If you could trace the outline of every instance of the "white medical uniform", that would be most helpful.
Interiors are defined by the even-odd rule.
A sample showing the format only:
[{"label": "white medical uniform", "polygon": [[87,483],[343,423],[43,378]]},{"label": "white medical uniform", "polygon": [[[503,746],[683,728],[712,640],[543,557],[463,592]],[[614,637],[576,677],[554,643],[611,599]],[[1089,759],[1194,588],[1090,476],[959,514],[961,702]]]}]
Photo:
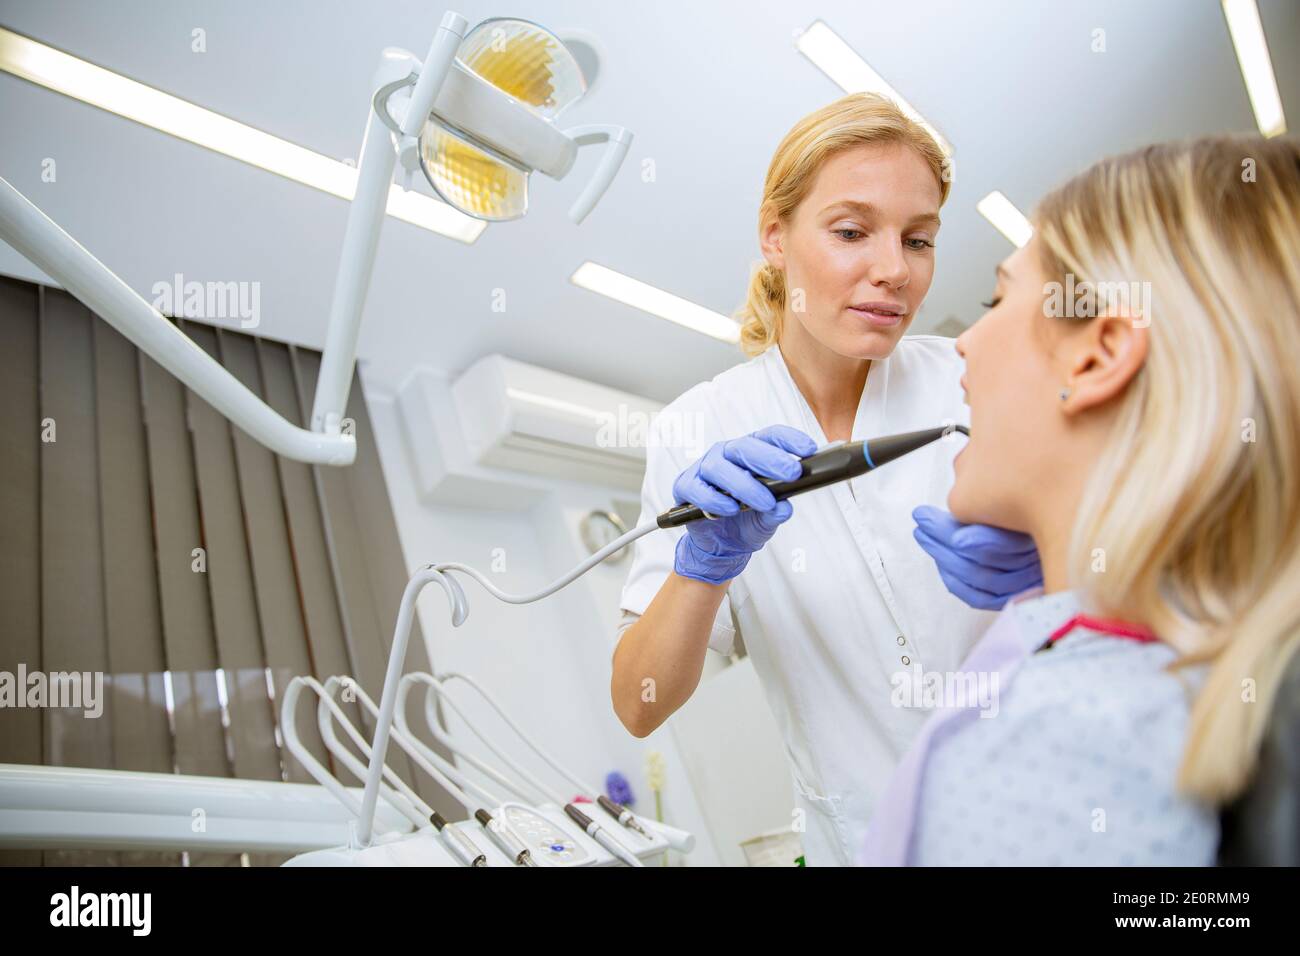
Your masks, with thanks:
[{"label": "white medical uniform", "polygon": [[[952,460],[965,439],[955,434],[862,476],[792,498],[793,514],[732,582],[711,630],[710,647],[728,654],[735,638],[732,611],[784,741],[793,776],[796,809],[791,823],[807,828],[801,834],[808,865],[850,864],[858,851],[876,797],[928,713],[894,689],[914,680],[912,670],[953,672],[995,616],[968,607],[945,589],[932,560],[913,540],[912,510],[923,503],[944,507],[952,479]],[[648,446],[641,523],[673,506],[672,485],[679,474],[717,441],[739,437],[776,423],[800,428],[822,446],[829,442],[776,347],[684,392],[657,417]],[[970,420],[959,383],[963,365],[951,339],[934,336],[904,336],[889,359],[873,362],[854,419],[852,441]],[[638,538],[622,595],[623,631],[643,613],[673,570],[676,542],[685,529],[666,529]]]}]

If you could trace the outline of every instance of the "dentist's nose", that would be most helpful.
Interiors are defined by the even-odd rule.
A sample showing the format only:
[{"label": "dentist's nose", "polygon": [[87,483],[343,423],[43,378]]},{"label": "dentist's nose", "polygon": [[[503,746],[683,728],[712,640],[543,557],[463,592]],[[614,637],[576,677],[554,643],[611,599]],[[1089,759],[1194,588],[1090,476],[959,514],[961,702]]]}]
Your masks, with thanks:
[{"label": "dentist's nose", "polygon": [[910,270],[901,246],[901,241],[893,238],[883,238],[872,251],[872,256],[868,271],[868,279],[874,285],[885,285],[893,289],[900,289],[905,286],[910,276]]}]

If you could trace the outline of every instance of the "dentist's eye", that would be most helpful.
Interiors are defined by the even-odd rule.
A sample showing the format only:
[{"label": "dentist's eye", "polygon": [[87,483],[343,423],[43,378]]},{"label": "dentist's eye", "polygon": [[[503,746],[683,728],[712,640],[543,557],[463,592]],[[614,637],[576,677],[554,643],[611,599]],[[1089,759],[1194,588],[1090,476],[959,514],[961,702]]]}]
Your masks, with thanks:
[{"label": "dentist's eye", "polygon": [[981,303],[982,306],[987,309],[991,309],[997,306],[1001,301],[1001,297],[995,296],[990,301]]},{"label": "dentist's eye", "polygon": [[[912,237],[905,241],[911,249],[919,251],[928,248],[935,248],[934,241],[918,237]],[[916,242],[916,246],[911,244]]]},{"label": "dentist's eye", "polygon": [[[849,228],[843,228],[832,231],[846,241],[853,241],[864,235],[860,230]],[[846,233],[851,235],[845,235]]]}]

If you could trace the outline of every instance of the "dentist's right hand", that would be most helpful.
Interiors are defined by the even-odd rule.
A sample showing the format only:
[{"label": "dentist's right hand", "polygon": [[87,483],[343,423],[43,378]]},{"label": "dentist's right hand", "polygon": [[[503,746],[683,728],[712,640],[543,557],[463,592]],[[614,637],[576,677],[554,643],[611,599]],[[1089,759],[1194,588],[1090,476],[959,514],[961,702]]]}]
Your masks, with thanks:
[{"label": "dentist's right hand", "polygon": [[[692,504],[717,517],[689,522],[676,550],[674,569],[677,575],[719,585],[741,574],[753,553],[760,550],[792,512],[790,500],[776,501],[767,487],[754,476],[789,481],[802,474],[800,459],[817,451],[815,440],[802,431],[787,425],[773,425],[743,437],[715,443],[701,458],[683,471],[673,484],[675,502]],[[750,508],[741,512],[739,502]]]}]

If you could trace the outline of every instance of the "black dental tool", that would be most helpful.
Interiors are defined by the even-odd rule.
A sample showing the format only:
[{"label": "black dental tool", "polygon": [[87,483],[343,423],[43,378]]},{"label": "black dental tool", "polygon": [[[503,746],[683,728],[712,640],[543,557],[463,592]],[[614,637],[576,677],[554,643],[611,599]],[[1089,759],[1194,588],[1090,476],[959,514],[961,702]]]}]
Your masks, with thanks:
[{"label": "black dental tool", "polygon": [[[957,431],[969,437],[969,428],[958,424],[892,435],[861,441],[833,444],[801,460],[802,472],[799,477],[787,481],[756,476],[771,492],[778,501],[863,474]],[[693,504],[686,503],[675,506],[657,517],[659,528],[677,527],[698,519],[715,517]],[[748,506],[742,503],[741,510],[747,510]]]}]

